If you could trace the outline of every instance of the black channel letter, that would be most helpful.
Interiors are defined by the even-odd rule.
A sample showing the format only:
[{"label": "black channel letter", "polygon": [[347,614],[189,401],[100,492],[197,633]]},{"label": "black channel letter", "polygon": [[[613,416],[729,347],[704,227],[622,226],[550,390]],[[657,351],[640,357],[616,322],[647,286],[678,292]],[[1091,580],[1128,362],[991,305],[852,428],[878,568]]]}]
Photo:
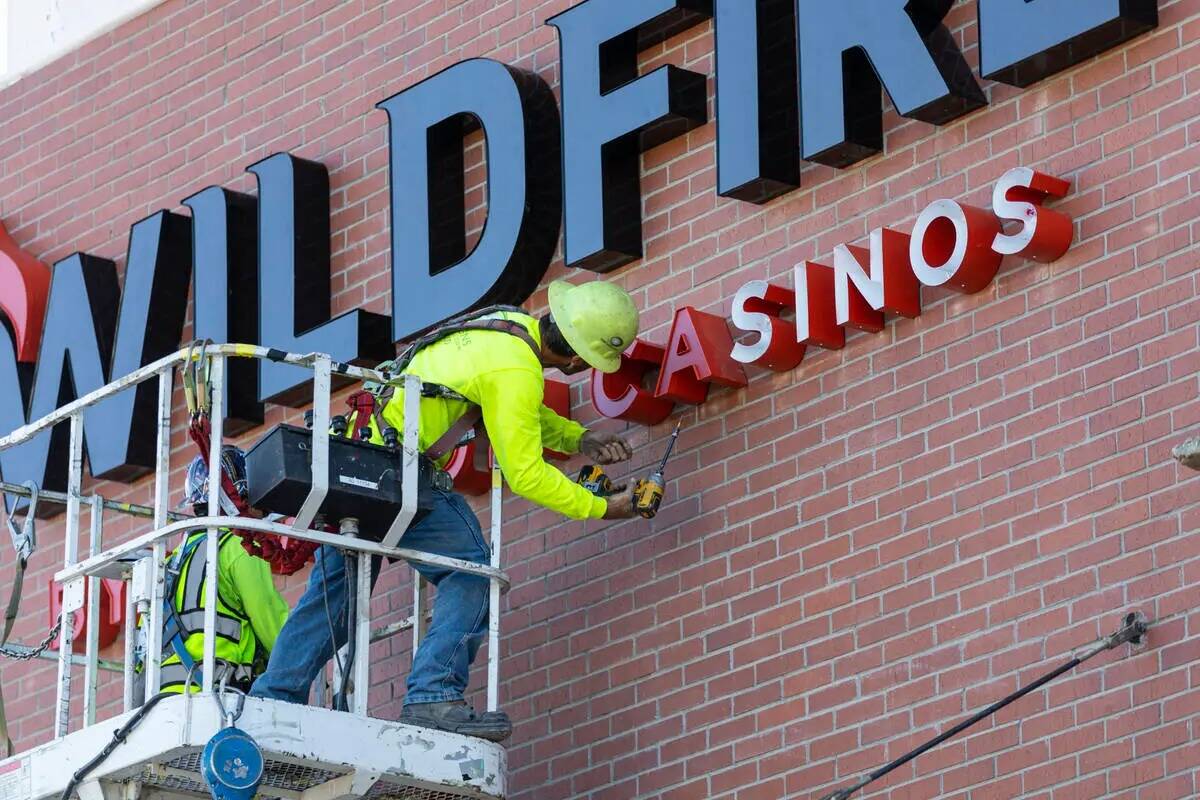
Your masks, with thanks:
[{"label": "black channel letter", "polygon": [[[187,288],[191,275],[191,220],[185,216],[161,211],[131,226],[126,268],[108,380],[116,380],[177,350],[187,309]],[[149,380],[99,403],[84,413],[89,464],[94,477],[128,481],[150,471],[155,464],[157,381]],[[104,384],[83,388],[78,365],[73,362],[78,395]],[[104,312],[93,305],[92,314],[97,316]]]},{"label": "black channel letter", "polygon": [[717,91],[716,104],[718,194],[760,205],[799,186],[799,139],[794,0],[716,0],[715,23]]},{"label": "black channel letter", "polygon": [[797,0],[799,40],[801,118],[804,159],[843,168],[883,150],[881,81],[901,115],[941,125],[986,104],[986,99],[951,35],[941,22],[954,0]]},{"label": "black channel letter", "polygon": [[[393,340],[400,341],[468,308],[499,303],[520,304],[535,290],[555,254],[562,212],[559,112],[549,85],[537,75],[487,59],[471,59],[457,64],[378,104],[389,116],[390,141]],[[487,163],[487,218],[483,233],[471,253],[466,254],[464,176],[464,136],[482,127]]]},{"label": "black channel letter", "polygon": [[[214,185],[182,201],[192,210],[193,229],[192,248],[194,266],[193,293],[195,337],[221,343],[257,344],[259,331],[256,198]],[[231,358],[226,360],[225,411],[225,432],[231,436],[263,423],[263,407],[258,397],[258,368],[256,359]]]},{"label": "black channel letter", "polygon": [[[357,309],[331,320],[329,177],[324,165],[280,152],[247,168],[257,176],[259,191],[258,237],[259,263],[259,343],[267,347],[294,352],[323,352],[337,361],[371,364],[395,355],[389,336],[389,318]],[[311,401],[311,371],[266,360],[259,360],[259,397],[262,401],[299,407]]]},{"label": "black channel letter", "polygon": [[1118,45],[1157,26],[1158,22],[1157,0],[978,0],[981,72],[984,77],[1019,87],[1026,87]]},{"label": "black channel letter", "polygon": [[559,32],[562,56],[563,142],[565,189],[565,252],[567,265],[605,273],[641,257],[642,249],[639,154],[707,122],[706,76],[669,65],[638,78],[637,61],[639,52],[711,16],[712,0],[639,0],[635,2],[587,0],[548,20]]},{"label": "black channel letter", "polygon": [[[101,387],[107,382],[120,302],[120,292],[115,264],[110,260],[81,253],[76,253],[54,264],[28,419],[32,421],[85,394]],[[42,487],[57,490],[65,488],[70,425],[62,424],[55,427],[50,435],[39,435],[23,446],[19,464],[5,460],[5,480],[17,482],[32,479]],[[89,413],[84,414],[85,445],[89,451],[105,448],[97,439],[104,432],[88,424]]]},{"label": "black channel letter", "polygon": [[[31,367],[16,360],[16,342],[11,328],[5,324],[0,324],[0,387],[4,387],[0,394],[0,427],[8,433],[27,423],[26,404],[32,373]],[[21,445],[0,451],[0,479],[12,483],[21,483],[31,479],[42,483],[48,437],[43,434]],[[14,496],[5,494],[3,504],[10,511],[25,505]]]}]

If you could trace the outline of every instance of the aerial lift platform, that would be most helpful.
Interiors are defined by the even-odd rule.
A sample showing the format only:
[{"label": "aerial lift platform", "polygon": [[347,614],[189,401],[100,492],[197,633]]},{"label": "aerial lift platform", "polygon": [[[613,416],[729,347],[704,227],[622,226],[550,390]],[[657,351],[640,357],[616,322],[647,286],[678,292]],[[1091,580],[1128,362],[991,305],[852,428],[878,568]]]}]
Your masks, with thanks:
[{"label": "aerial lift platform", "polygon": [[[0,450],[15,447],[61,423],[71,427],[67,493],[36,492],[36,487],[0,483],[0,491],[66,506],[63,568],[54,577],[63,590],[61,630],[72,630],[73,614],[87,614],[89,635],[82,658],[74,654],[70,637],[60,637],[53,741],[0,761],[0,800],[56,800],[69,790],[83,800],[169,800],[210,796],[199,767],[205,743],[231,722],[256,740],[265,761],[258,797],[286,800],[505,798],[507,755],[501,744],[369,717],[367,703],[371,664],[365,653],[354,660],[346,675],[333,674],[349,699],[347,711],[237,696],[214,684],[216,604],[209,603],[204,616],[205,648],[200,668],[200,692],[159,697],[164,569],[171,536],[202,527],[209,531],[204,550],[196,554],[207,559],[206,596],[216,596],[218,529],[231,528],[281,535],[339,547],[356,555],[354,610],[350,639],[365,642],[404,632],[412,634],[414,654],[426,622],[423,581],[415,577],[412,616],[388,628],[371,631],[369,565],[372,556],[399,558],[478,574],[490,580],[487,710],[498,708],[500,596],[509,583],[500,566],[501,474],[493,467],[491,505],[491,563],[485,566],[395,546],[417,512],[419,464],[418,440],[420,381],[416,376],[391,376],[337,362],[322,354],[293,354],[256,346],[228,344],[186,348],[138,370],[0,438]],[[313,370],[314,393],[311,450],[311,485],[293,523],[219,515],[181,518],[167,511],[173,372],[204,362],[212,392],[210,463],[221,463],[225,366],[228,358],[268,359]],[[401,509],[381,542],[313,529],[339,465],[330,463],[330,393],[333,374],[357,380],[401,381],[405,389],[405,426],[401,444]],[[158,380],[157,448],[152,507],[118,503],[82,493],[84,409],[153,378]],[[124,662],[115,666],[98,659],[99,579],[116,577],[128,582]],[[96,723],[97,674],[102,667],[122,671],[124,713]],[[149,519],[152,530],[103,550],[103,515],[113,511]],[[72,664],[84,663],[83,728],[71,732]],[[147,617],[143,692],[135,689],[134,621],[139,613]],[[90,556],[80,559],[80,519],[83,506],[90,508]],[[219,509],[220,481],[210,481],[210,509]]]}]

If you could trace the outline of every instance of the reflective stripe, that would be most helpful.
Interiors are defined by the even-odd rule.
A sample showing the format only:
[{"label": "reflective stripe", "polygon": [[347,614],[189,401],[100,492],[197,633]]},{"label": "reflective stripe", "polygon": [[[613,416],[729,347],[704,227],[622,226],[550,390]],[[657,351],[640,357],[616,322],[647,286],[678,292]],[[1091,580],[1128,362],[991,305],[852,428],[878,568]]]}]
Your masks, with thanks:
[{"label": "reflective stripe", "polygon": [[[234,684],[249,684],[253,678],[252,670],[249,665],[233,665],[222,660],[218,662],[214,681],[218,686],[232,667],[233,671],[227,680]],[[187,681],[188,669],[182,664],[177,661],[170,664],[163,664],[161,668],[161,685],[164,691],[176,687],[181,691],[183,684]],[[198,676],[199,672],[198,667],[192,676],[193,692],[200,691]]]},{"label": "reflective stripe", "polygon": [[[203,559],[201,569],[192,569],[196,554],[200,551],[200,547],[196,547],[181,567],[181,571],[186,572],[186,581],[182,598],[177,608],[184,610],[202,608],[202,600],[207,566],[207,560]],[[231,534],[227,534],[220,537],[217,550],[225,543],[226,536]]]},{"label": "reflective stripe", "polygon": [[[196,658],[203,648],[205,614],[207,559],[200,546],[207,535],[203,532],[189,534],[180,552],[187,548],[188,554],[178,566],[178,578],[175,582],[171,603],[176,612],[166,622],[165,628],[172,628],[177,620],[189,654]],[[215,630],[218,660],[227,663],[240,660],[244,657],[250,662],[256,649],[252,635],[246,644],[251,650],[243,656],[237,654],[250,621],[242,616],[234,606],[223,601],[218,590]],[[170,666],[176,684],[182,684],[186,678],[187,670],[168,637],[164,636],[163,649],[163,682],[168,685],[167,670]],[[218,549],[224,548],[236,534],[232,531],[226,530],[218,538]],[[238,666],[248,680],[251,674],[251,662]]]},{"label": "reflective stripe", "polygon": [[[242,624],[240,620],[222,615],[218,613],[215,631],[218,636],[240,644],[242,633]],[[191,611],[178,614],[184,628],[183,634],[185,639],[192,635],[204,635],[204,608]],[[168,641],[164,646],[164,652],[174,652]]]}]

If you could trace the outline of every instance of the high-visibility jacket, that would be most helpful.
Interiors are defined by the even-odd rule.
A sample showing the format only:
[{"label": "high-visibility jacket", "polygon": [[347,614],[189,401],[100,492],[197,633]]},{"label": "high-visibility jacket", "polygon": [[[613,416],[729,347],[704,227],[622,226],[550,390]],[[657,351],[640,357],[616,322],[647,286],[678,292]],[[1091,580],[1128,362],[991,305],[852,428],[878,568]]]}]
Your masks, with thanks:
[{"label": "high-visibility jacket", "polygon": [[[268,656],[288,615],[288,607],[276,588],[267,562],[246,552],[238,536],[233,531],[223,530],[219,542],[215,658],[234,666],[228,678],[230,684],[246,689],[254,677],[265,669]],[[184,648],[195,662],[202,664],[204,647],[204,610],[206,606],[206,531],[202,529],[188,534],[167,563],[192,543],[196,544],[180,563],[172,603],[184,630],[191,633],[184,638]],[[161,687],[163,691],[182,693],[188,672],[170,641],[163,641]],[[213,680],[219,682],[228,668],[220,666]]]},{"label": "high-visibility jacket", "polygon": [[[468,330],[454,333],[420,350],[404,372],[419,375],[423,382],[443,385],[480,407],[493,451],[507,483],[517,495],[575,519],[602,518],[607,509],[607,501],[589,492],[543,459],[543,447],[565,454],[577,453],[586,428],[557,414],[544,405],[544,377],[542,363],[524,340],[503,331]],[[419,447],[423,452],[438,440],[468,408],[467,402],[441,397],[421,397]],[[382,413],[384,422],[402,432],[404,423],[404,390],[398,386]],[[522,313],[498,312],[487,316],[520,322],[541,347],[538,319]],[[372,441],[380,441],[376,424],[371,419]],[[449,455],[440,458],[439,466],[449,461]]]}]

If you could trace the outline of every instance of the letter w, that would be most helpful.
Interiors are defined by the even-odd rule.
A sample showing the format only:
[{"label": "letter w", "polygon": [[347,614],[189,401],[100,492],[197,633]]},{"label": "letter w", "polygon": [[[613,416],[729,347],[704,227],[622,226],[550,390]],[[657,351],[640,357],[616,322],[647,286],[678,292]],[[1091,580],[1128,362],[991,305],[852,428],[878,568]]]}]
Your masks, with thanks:
[{"label": "letter w", "polygon": [[[114,262],[79,252],[55,264],[46,309],[45,322],[28,413],[10,331],[0,325],[0,432],[7,433],[105,385],[113,376],[123,376],[175,350],[181,337],[191,270],[191,221],[187,217],[161,211],[132,226],[122,298]],[[150,380],[89,408],[84,414],[84,438],[90,470],[94,477],[129,481],[153,468],[157,383]],[[41,488],[64,488],[69,429],[65,423],[15,448],[0,452],[0,477],[9,482],[35,481]]]}]

